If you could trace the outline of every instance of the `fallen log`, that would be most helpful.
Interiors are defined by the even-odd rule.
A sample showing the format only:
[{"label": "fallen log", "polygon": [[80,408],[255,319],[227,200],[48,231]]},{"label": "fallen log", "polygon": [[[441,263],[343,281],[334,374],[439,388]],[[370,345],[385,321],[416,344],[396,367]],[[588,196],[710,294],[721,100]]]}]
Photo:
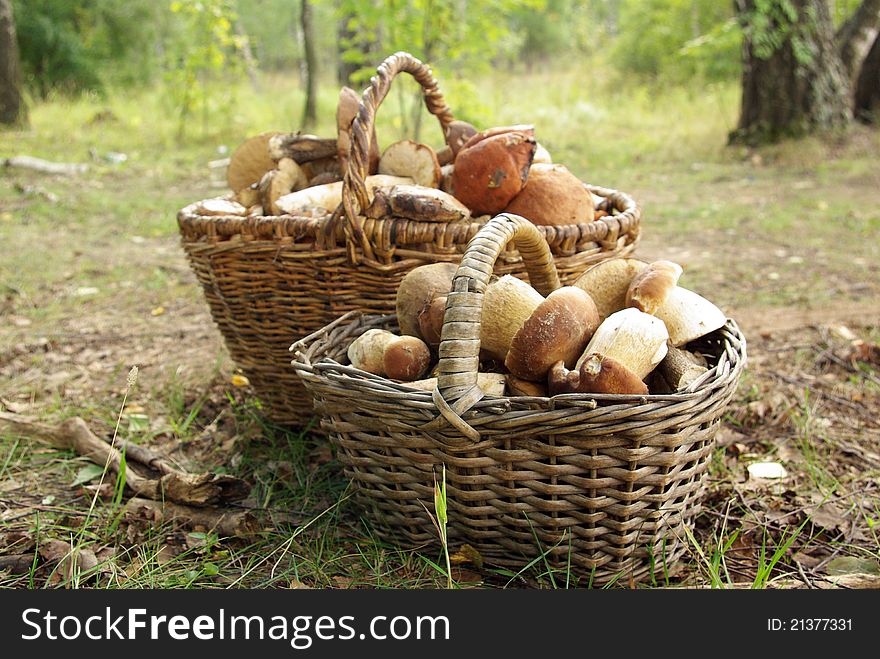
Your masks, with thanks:
[{"label": "fallen log", "polygon": [[135,497],[128,500],[123,509],[124,518],[129,522],[145,519],[158,525],[165,521],[174,520],[191,529],[201,528],[215,532],[222,537],[242,537],[254,534],[260,530],[260,524],[251,510],[223,508],[212,506],[194,507],[168,501],[157,501]]},{"label": "fallen log", "polygon": [[1,159],[0,162],[5,167],[26,169],[46,174],[63,175],[68,176],[83,173],[88,171],[88,165],[81,163],[61,163],[49,161],[43,159],[25,155]]}]

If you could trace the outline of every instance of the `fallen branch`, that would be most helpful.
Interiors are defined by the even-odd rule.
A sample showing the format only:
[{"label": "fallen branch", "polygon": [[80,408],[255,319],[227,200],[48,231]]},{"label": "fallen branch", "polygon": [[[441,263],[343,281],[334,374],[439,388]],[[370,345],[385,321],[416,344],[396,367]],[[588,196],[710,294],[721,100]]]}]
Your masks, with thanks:
[{"label": "fallen branch", "polygon": [[240,537],[251,535],[259,530],[260,526],[254,514],[248,510],[233,510],[211,506],[196,507],[179,504],[168,501],[163,502],[134,497],[124,505],[124,516],[128,522],[145,519],[157,524],[170,520],[178,521],[190,528],[202,528],[214,531],[220,536],[227,537],[231,536]]},{"label": "fallen branch", "polygon": [[35,556],[34,552],[27,554],[19,554],[0,556],[0,571],[7,570],[12,574],[20,574],[29,572],[34,564]]},{"label": "fallen branch", "polygon": [[[165,459],[148,448],[120,441],[126,452],[125,482],[128,487],[139,496],[197,506],[202,506],[241,499],[247,496],[249,488],[245,481],[231,476],[208,473],[194,474],[181,471],[171,466]],[[20,435],[42,441],[57,448],[72,450],[102,467],[106,464],[115,474],[120,472],[123,456],[120,450],[93,434],[81,418],[73,416],[55,427],[21,415],[0,412],[0,427]],[[138,474],[138,466],[150,475]]]},{"label": "fallen branch", "polygon": [[48,161],[43,159],[24,155],[1,159],[0,162],[4,167],[27,169],[47,174],[63,175],[68,176],[86,172],[88,169],[88,165],[80,163],[60,163]]}]

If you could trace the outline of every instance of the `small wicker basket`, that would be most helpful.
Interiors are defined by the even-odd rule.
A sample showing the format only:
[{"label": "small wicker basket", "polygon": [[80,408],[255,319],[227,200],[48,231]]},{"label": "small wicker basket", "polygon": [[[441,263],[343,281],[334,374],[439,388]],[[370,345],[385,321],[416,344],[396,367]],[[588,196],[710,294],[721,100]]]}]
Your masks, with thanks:
[{"label": "small wicker basket", "polygon": [[686,547],[685,529],[691,527],[705,489],[705,475],[721,417],[738,384],[745,360],[745,340],[734,321],[690,346],[714,358],[709,372],[682,394],[640,396],[569,394],[550,397],[486,397],[476,384],[482,296],[497,257],[511,238],[525,261],[532,285],[545,295],[560,285],[546,241],[530,223],[516,216],[500,215],[487,224],[467,247],[448,299],[440,350],[438,387],[430,393],[346,366],[346,347],[365,330],[378,327],[396,329],[394,316],[365,316],[354,311],[293,345],[295,369],[314,397],[316,409],[356,490],[357,499],[374,523],[378,535],[414,548],[437,542],[436,531],[424,508],[432,509],[434,479],[445,464],[451,545],[470,544],[492,564],[519,568],[543,555],[548,564],[578,574],[597,584],[623,577],[625,583],[646,579],[653,569],[670,572]]},{"label": "small wicker basket", "polygon": [[[288,347],[293,340],[317,330],[351,309],[383,314],[393,313],[397,289],[403,277],[417,266],[441,261],[458,262],[465,246],[489,218],[449,223],[423,222],[395,217],[368,219],[361,215],[368,202],[365,180],[375,115],[395,76],[407,71],[422,85],[426,105],[444,129],[453,119],[429,67],[406,53],[396,53],[381,64],[363,96],[359,113],[353,123],[350,165],[343,181],[343,205],[336,213],[323,216],[200,216],[197,202],[186,207],[177,214],[184,248],[233,359],[247,376],[267,408],[270,418],[282,424],[305,425],[313,415],[310,398],[289,366]],[[591,223],[539,228],[552,250],[561,279],[569,283],[591,265],[606,258],[631,253],[639,239],[640,209],[628,195],[601,186],[585,185],[600,201],[596,208],[610,214]],[[520,255],[511,249],[498,259],[497,274],[525,275]]]}]

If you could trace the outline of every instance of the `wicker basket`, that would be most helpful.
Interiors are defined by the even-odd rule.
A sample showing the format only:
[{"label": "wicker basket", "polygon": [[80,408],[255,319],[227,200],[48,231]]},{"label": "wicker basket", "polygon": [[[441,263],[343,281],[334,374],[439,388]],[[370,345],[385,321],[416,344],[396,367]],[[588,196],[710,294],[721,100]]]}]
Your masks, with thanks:
[{"label": "wicker basket", "polygon": [[[352,129],[352,151],[343,185],[343,205],[335,214],[323,216],[215,217],[198,215],[196,203],[181,210],[177,217],[184,247],[231,355],[267,406],[270,417],[280,423],[303,425],[313,416],[310,399],[290,368],[288,348],[292,341],[317,330],[352,309],[385,314],[394,312],[396,291],[403,276],[417,266],[438,261],[458,262],[464,247],[488,218],[452,223],[421,222],[392,217],[374,221],[360,215],[368,203],[365,179],[376,110],[389,90],[393,78],[400,72],[408,72],[421,84],[428,109],[444,128],[453,120],[429,67],[406,53],[396,53],[381,64],[366,91]],[[572,280],[596,261],[632,252],[639,237],[640,209],[628,195],[590,184],[586,187],[603,200],[596,206],[610,215],[592,223],[540,228],[550,246],[563,281]],[[498,260],[497,273],[524,274],[520,256],[510,250]]]},{"label": "wicker basket", "polygon": [[647,578],[653,569],[670,571],[686,547],[686,532],[700,508],[706,471],[722,415],[737,386],[745,360],[745,340],[733,321],[690,346],[714,357],[711,370],[682,394],[637,396],[569,394],[548,398],[484,396],[476,384],[482,294],[496,258],[512,238],[525,259],[532,285],[545,294],[560,285],[545,241],[528,221],[503,213],[485,226],[467,248],[448,299],[441,344],[438,388],[428,393],[348,366],[345,353],[352,340],[369,328],[396,328],[394,316],[368,316],[353,312],[295,344],[294,368],[314,396],[317,411],[356,490],[357,500],[371,518],[379,535],[415,548],[436,542],[436,531],[424,508],[432,509],[434,478],[445,464],[451,544],[469,543],[492,564],[521,568],[544,553],[547,564],[579,574],[597,584],[623,577],[625,583]]}]

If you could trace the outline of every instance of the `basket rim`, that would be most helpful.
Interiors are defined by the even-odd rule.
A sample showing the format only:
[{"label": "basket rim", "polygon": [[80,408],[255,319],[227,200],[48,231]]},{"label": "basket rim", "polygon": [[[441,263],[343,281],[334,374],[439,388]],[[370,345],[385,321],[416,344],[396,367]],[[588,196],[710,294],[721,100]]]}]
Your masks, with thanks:
[{"label": "basket rim", "polygon": [[[320,208],[309,214],[297,215],[204,215],[197,212],[198,206],[208,198],[189,203],[177,212],[178,225],[185,241],[231,241],[244,237],[248,240],[287,240],[302,241],[325,238],[324,233],[335,213]],[[634,244],[639,240],[642,210],[640,205],[630,194],[614,189],[583,182],[585,188],[600,199],[595,204],[596,210],[605,210],[609,214],[591,222],[562,225],[535,225],[551,247],[564,247],[573,255],[579,250],[574,247],[593,241],[613,248],[622,239],[627,244]],[[368,238],[380,244],[390,242],[394,244],[397,236],[409,236],[408,242],[433,242],[444,245],[466,243],[492,218],[489,214],[473,218],[451,222],[431,222],[391,216],[379,220],[363,218],[363,231]],[[337,223],[331,241],[343,246],[348,238],[343,223]]]}]

